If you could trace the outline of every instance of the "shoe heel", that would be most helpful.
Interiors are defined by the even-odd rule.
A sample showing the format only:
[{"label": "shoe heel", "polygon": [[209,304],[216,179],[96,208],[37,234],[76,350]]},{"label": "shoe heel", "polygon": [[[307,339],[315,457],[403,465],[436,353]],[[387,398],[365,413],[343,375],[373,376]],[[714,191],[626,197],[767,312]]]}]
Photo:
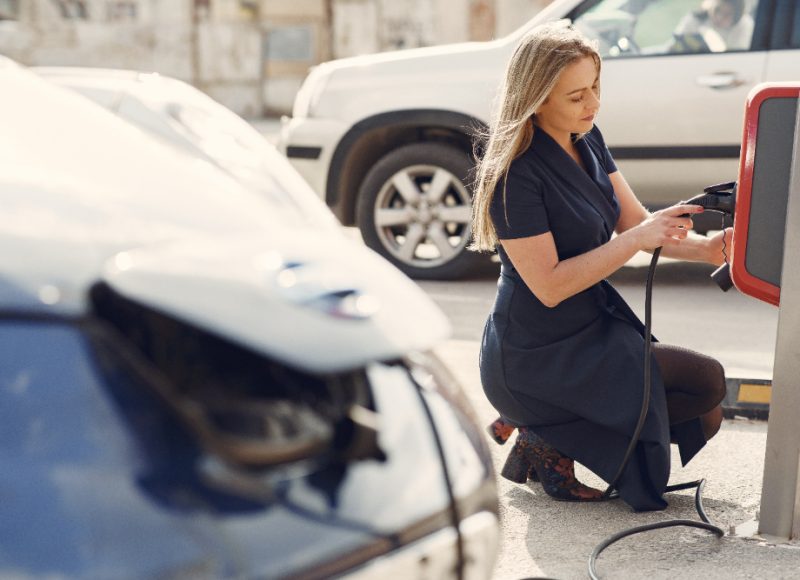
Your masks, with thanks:
[{"label": "shoe heel", "polygon": [[526,483],[529,477],[529,473],[533,471],[529,462],[515,445],[510,452],[502,469],[500,475],[506,479],[513,482],[522,484]]},{"label": "shoe heel", "polygon": [[512,435],[515,429],[515,427],[506,423],[500,418],[498,418],[485,428],[490,437],[499,445],[504,445]]},{"label": "shoe heel", "polygon": [[581,483],[575,478],[574,469],[574,460],[564,455],[527,429],[521,429],[517,445],[524,460],[528,461],[531,467],[531,472],[536,474],[546,494],[554,499],[561,501],[603,501],[602,492]]}]

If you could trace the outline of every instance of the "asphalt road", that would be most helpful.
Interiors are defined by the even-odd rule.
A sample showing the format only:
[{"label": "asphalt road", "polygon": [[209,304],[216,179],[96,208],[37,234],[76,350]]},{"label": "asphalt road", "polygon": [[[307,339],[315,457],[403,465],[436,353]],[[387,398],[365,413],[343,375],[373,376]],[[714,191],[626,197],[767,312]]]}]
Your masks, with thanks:
[{"label": "asphalt road", "polygon": [[[594,546],[604,538],[631,526],[674,518],[698,520],[691,490],[670,495],[670,507],[664,512],[636,514],[619,501],[599,504],[575,504],[551,501],[537,484],[517,485],[499,478],[502,526],[501,549],[493,580],[519,579],[540,576],[562,579],[587,578],[587,560]],[[729,377],[770,379],[778,316],[778,309],[733,291],[724,294],[708,277],[711,266],[667,263],[657,270],[653,301],[653,332],[663,342],[678,344],[714,356],[722,362]],[[708,579],[800,578],[800,543],[776,544],[754,535],[728,535],[721,539],[691,528],[674,528],[625,539],[602,554],[598,568],[602,578],[647,580],[704,577]],[[759,507],[767,426],[765,422],[727,419],[720,432],[685,469],[674,450],[671,483],[707,478],[704,505],[711,520],[728,531],[756,518]],[[488,423],[496,415],[481,392],[477,364],[480,333],[494,297],[496,276],[457,282],[420,282],[420,286],[434,299],[450,318],[453,329],[452,338],[436,350],[463,385],[481,423]],[[638,313],[643,318],[645,268],[624,268],[611,280]],[[502,447],[489,443],[498,472],[511,445]],[[578,478],[595,487],[604,488],[603,482],[578,465]]]}]

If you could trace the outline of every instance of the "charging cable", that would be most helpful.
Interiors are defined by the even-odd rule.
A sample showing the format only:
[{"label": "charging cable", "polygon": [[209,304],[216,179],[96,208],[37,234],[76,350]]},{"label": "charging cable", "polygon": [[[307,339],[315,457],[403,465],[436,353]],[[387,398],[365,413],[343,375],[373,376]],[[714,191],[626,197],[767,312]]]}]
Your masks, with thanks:
[{"label": "charging cable", "polygon": [[[724,529],[711,523],[705,512],[702,501],[702,493],[705,483],[704,478],[696,481],[673,485],[666,488],[667,492],[696,488],[695,501],[695,507],[702,521],[675,519],[629,528],[609,537],[596,546],[589,559],[588,566],[589,577],[593,580],[600,580],[596,570],[596,562],[601,552],[617,541],[632,535],[652,530],[680,526],[694,527],[710,531],[720,538],[725,535]],[[603,495],[608,498],[627,465],[635,449],[646,418],[652,388],[651,383],[652,317],[652,287],[656,267],[661,251],[660,247],[654,250],[650,265],[646,284],[645,307],[644,364],[644,389],[643,400],[639,418],[630,443],[616,475]]]},{"label": "charging cable", "polygon": [[[640,414],[629,445],[617,471],[603,495],[603,499],[614,499],[619,496],[615,488],[618,481],[627,466],[636,447],[647,416],[652,388],[651,366],[652,362],[652,289],[656,267],[662,248],[654,249],[647,276],[645,295],[644,364],[644,390]],[[693,527],[710,531],[720,538],[725,535],[725,531],[710,521],[703,506],[702,495],[705,484],[705,479],[666,486],[665,493],[695,488],[695,508],[702,521],[675,519],[632,527],[608,537],[595,547],[588,560],[588,573],[591,580],[600,580],[596,567],[598,557],[607,548],[625,537],[653,530],[679,526]],[[725,231],[724,214],[733,215],[735,207],[736,182],[729,182],[707,187],[703,193],[683,203],[699,205],[709,210],[723,214],[722,230]],[[724,284],[725,280],[730,281],[725,241],[723,232],[722,249],[725,262],[711,277],[726,291],[733,284]],[[523,580],[553,580],[545,577],[530,577]]]},{"label": "charging cable", "polygon": [[416,391],[431,428],[442,468],[442,473],[448,496],[448,508],[453,528],[456,533],[456,542],[457,562],[455,571],[457,580],[464,580],[466,573],[465,567],[466,561],[465,547],[460,525],[461,519],[458,503],[455,494],[452,476],[447,464],[447,458],[442,438],[440,434],[429,402],[426,397],[426,388],[409,372],[408,376],[416,387]]}]

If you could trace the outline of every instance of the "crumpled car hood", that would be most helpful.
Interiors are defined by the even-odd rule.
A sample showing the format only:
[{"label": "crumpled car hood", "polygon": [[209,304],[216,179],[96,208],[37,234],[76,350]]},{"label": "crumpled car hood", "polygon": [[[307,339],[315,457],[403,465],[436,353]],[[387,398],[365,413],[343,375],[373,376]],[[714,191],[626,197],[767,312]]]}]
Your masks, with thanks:
[{"label": "crumpled car hood", "polygon": [[279,227],[264,236],[224,240],[201,238],[158,247],[121,253],[110,261],[103,280],[119,294],[256,351],[267,353],[286,363],[311,372],[336,372],[360,367],[370,361],[395,359],[411,351],[431,348],[449,335],[449,321],[417,285],[366,247],[343,237],[336,239],[307,232],[299,236]]}]

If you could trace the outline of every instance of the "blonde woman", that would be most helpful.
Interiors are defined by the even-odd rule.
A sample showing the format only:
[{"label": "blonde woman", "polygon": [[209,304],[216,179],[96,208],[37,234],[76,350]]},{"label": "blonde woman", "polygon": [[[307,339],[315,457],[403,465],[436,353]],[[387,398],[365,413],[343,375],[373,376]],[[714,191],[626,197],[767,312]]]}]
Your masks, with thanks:
[{"label": "blonde woman", "polygon": [[[573,460],[578,460],[608,482],[616,473],[636,424],[642,399],[643,324],[606,279],[639,251],[663,247],[663,256],[719,264],[723,261],[723,238],[732,234],[727,230],[709,238],[687,235],[693,221],[684,215],[703,211],[698,206],[678,205],[651,214],[640,203],[617,168],[594,121],[600,106],[600,57],[588,39],[562,22],[534,29],[522,39],[509,62],[476,178],[473,222],[474,250],[498,250],[501,268],[496,299],[485,326],[480,359],[481,380],[487,397],[501,415],[495,434],[500,441],[516,426],[520,432],[502,474],[513,481],[540,480],[546,493],[562,501],[590,501],[600,499],[601,493],[575,480]],[[655,343],[654,347],[653,392],[639,447],[617,485],[621,497],[636,510],[664,509],[663,495],[670,471],[670,441],[678,443],[684,465],[718,431],[722,417],[720,405],[725,393],[724,371],[718,361],[690,351]]]}]

